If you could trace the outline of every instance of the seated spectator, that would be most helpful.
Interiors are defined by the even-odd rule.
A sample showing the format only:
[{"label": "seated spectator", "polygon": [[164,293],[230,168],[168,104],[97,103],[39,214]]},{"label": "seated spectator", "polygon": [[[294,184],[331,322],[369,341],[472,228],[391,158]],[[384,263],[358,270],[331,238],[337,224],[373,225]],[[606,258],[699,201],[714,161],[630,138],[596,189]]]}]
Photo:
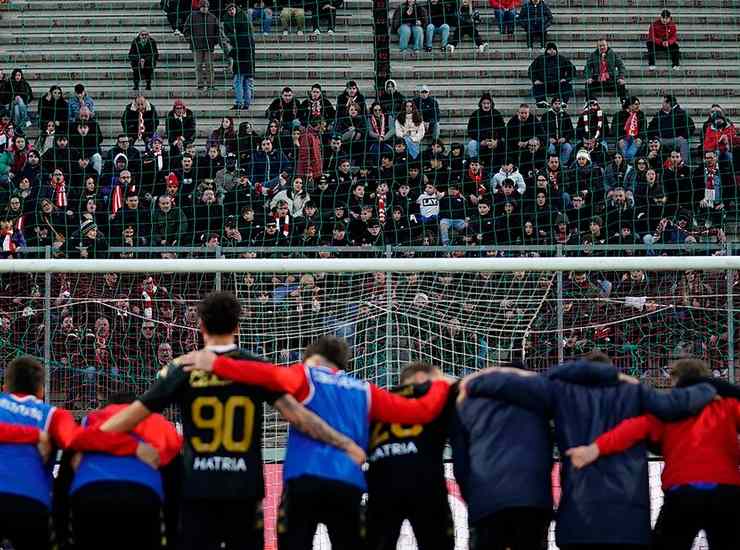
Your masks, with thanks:
[{"label": "seated spectator", "polygon": [[102,163],[101,144],[103,140],[97,121],[80,119],[82,120],[73,124],[70,133],[69,144],[71,148],[78,151],[82,157],[90,160],[95,171],[100,174],[102,167]]},{"label": "seated spectator", "polygon": [[130,104],[126,106],[121,117],[121,126],[123,131],[128,137],[132,146],[139,141],[145,142],[149,140],[156,130],[159,125],[159,118],[155,107],[142,95],[138,95]]},{"label": "seated spectator", "polygon": [[321,85],[317,83],[312,86],[307,98],[300,104],[299,111],[299,118],[302,125],[306,127],[310,125],[310,121],[317,119],[329,122],[333,122],[336,117],[336,110],[330,99],[324,95]]},{"label": "seated spectator", "polygon": [[651,167],[658,170],[662,167],[668,155],[668,154],[657,137],[653,137],[648,140],[645,155]]},{"label": "seated spectator", "polygon": [[501,113],[496,109],[491,93],[486,92],[481,95],[478,104],[478,109],[471,114],[467,127],[467,135],[469,140],[466,149],[468,158],[479,157],[481,147],[484,141],[488,144],[490,149],[496,152],[501,161],[488,166],[500,165],[504,158],[506,149],[506,124]]},{"label": "seated spectator", "polygon": [[562,164],[566,164],[571,156],[573,148],[572,142],[575,137],[575,133],[570,116],[564,110],[560,97],[554,96],[550,104],[550,107],[541,118],[540,123],[543,138],[549,155],[558,155]]},{"label": "seated spectator", "polygon": [[660,111],[655,114],[648,127],[648,136],[660,139],[662,147],[666,149],[679,148],[681,152],[681,156],[685,162],[690,162],[690,146],[689,141],[695,130],[695,125],[693,120],[686,111],[682,109],[674,95],[664,95]]},{"label": "seated spectator", "polygon": [[508,159],[518,166],[521,165],[521,154],[527,150],[529,140],[533,138],[539,138],[542,134],[541,126],[527,103],[522,103],[519,107],[516,116],[511,117],[507,123],[506,128],[506,154]]},{"label": "seated spectator", "polygon": [[211,132],[207,141],[207,147],[217,146],[222,156],[224,157],[228,154],[237,154],[237,134],[234,125],[234,120],[230,117],[222,117],[220,126]]},{"label": "seated spectator", "polygon": [[705,127],[703,139],[703,149],[705,153],[709,151],[716,153],[718,160],[723,161],[729,161],[733,160],[733,148],[737,139],[737,130],[733,123],[723,114],[719,112],[714,112],[711,117],[711,123]]},{"label": "seated spectator", "polygon": [[668,51],[670,55],[673,70],[680,70],[680,54],[679,45],[677,39],[677,29],[669,10],[663,9],[659,18],[652,22],[649,28],[646,44],[648,57],[649,70],[654,72],[655,68],[656,51]]},{"label": "seated spectator", "polygon": [[450,228],[459,234],[464,232],[467,228],[469,219],[472,214],[472,210],[469,206],[466,197],[461,194],[457,184],[450,183],[446,192],[439,200],[439,221],[440,239],[442,246],[448,246],[450,241]]},{"label": "seated spectator", "polygon": [[533,137],[528,141],[526,150],[520,152],[520,163],[519,167],[521,171],[530,182],[540,170],[543,170],[546,164],[547,155],[544,147],[543,147],[539,138]]},{"label": "seated spectator", "polygon": [[575,67],[569,59],[559,53],[555,42],[549,42],[546,47],[545,52],[536,58],[529,67],[529,77],[533,84],[532,93],[540,109],[548,106],[546,96],[555,96],[561,100],[563,109],[567,109],[567,104],[573,96],[573,91],[571,82],[576,73]]},{"label": "seated spectator", "polygon": [[381,153],[392,152],[392,146],[390,145],[395,134],[395,121],[385,113],[381,104],[376,102],[371,106],[367,129],[368,133],[368,151],[371,157],[379,160]]},{"label": "seated spectator", "polygon": [[573,168],[567,173],[565,191],[571,198],[577,194],[581,195],[588,204],[595,205],[603,201],[604,193],[602,171],[600,167],[593,164],[590,153],[585,150],[578,150]]},{"label": "seated spectator", "polygon": [[259,28],[264,35],[269,35],[271,31],[273,20],[273,0],[255,0],[252,6],[249,10],[252,22],[259,21]]},{"label": "seated spectator", "polygon": [[544,0],[530,0],[523,4],[517,17],[517,23],[525,32],[527,36],[527,44],[529,49],[532,50],[534,41],[538,40],[540,44],[540,48],[544,49],[547,38],[547,30],[552,25],[553,17],[550,9]]},{"label": "seated spectator", "polygon": [[489,6],[494,9],[494,12],[498,27],[501,34],[512,35],[514,32],[517,14],[517,9],[521,8],[522,4],[522,0],[489,0]]},{"label": "seated spectator", "polygon": [[403,110],[406,99],[402,93],[397,90],[397,85],[395,80],[390,79],[385,82],[383,91],[382,89],[375,100],[383,106],[384,112],[395,119],[400,111]]},{"label": "seated spectator", "polygon": [[647,124],[645,115],[640,108],[640,100],[636,96],[632,96],[623,103],[623,107],[621,111],[614,115],[612,122],[612,128],[614,131],[617,142],[617,147],[627,161],[631,161],[642,150],[646,137]]},{"label": "seated spectator", "polygon": [[49,121],[54,122],[55,126],[63,131],[66,131],[66,119],[68,112],[68,104],[63,95],[62,89],[58,85],[53,85],[46,94],[39,99],[38,108],[38,112],[39,128],[43,129]]},{"label": "seated spectator", "polygon": [[196,121],[192,111],[186,107],[185,103],[180,99],[176,99],[166,118],[166,133],[170,147],[177,143],[183,145],[184,143],[191,142],[195,139],[196,131]]},{"label": "seated spectator", "polygon": [[[690,205],[693,199],[692,186],[692,175],[689,166],[683,160],[678,150],[672,150],[668,159],[661,167],[662,171],[662,186],[670,203],[676,205]],[[654,170],[659,173],[660,169]]]},{"label": "seated spectator", "polygon": [[724,164],[720,163],[716,152],[709,150],[704,152],[704,163],[696,168],[693,175],[693,199],[691,204],[682,204],[681,206],[711,210],[722,210],[724,203],[737,200],[733,175]]},{"label": "seated spectator", "polygon": [[351,105],[348,110],[348,116],[338,119],[336,125],[336,130],[341,136],[342,143],[354,164],[359,164],[363,159],[367,144],[368,125],[367,120],[361,113],[359,105]]},{"label": "seated spectator", "polygon": [[173,206],[172,199],[169,195],[163,195],[158,198],[156,207],[152,213],[151,224],[151,237],[150,241],[152,246],[176,246],[182,242],[185,238],[188,227],[188,220],[180,207]]},{"label": "seated spectator", "polygon": [[587,103],[578,120],[576,130],[576,138],[583,141],[589,139],[594,140],[600,143],[606,143],[606,139],[609,133],[609,124],[606,115],[601,108],[598,101],[592,98]]},{"label": "seated spectator", "polygon": [[276,186],[289,175],[289,165],[288,161],[282,153],[273,149],[272,142],[266,138],[261,141],[261,149],[254,154],[251,165],[252,171],[249,179],[255,184],[256,191],[259,195],[263,189],[271,189]]},{"label": "seated spectator", "polygon": [[336,20],[337,10],[343,6],[345,0],[317,0],[313,9],[311,21],[314,34],[320,34],[320,23],[322,20],[326,21],[328,34],[333,35],[336,30]]},{"label": "seated spectator", "polygon": [[93,220],[86,219],[80,226],[79,230],[73,233],[67,243],[67,255],[71,258],[91,258],[104,257],[107,252],[108,246],[107,240],[96,224]]},{"label": "seated spectator", "polygon": [[3,106],[9,111],[11,120],[16,128],[22,129],[31,126],[28,111],[28,106],[34,98],[32,89],[30,85],[25,79],[21,69],[16,68],[12,71],[9,79],[5,79],[3,74],[0,78],[0,96]]},{"label": "seated spectator", "polygon": [[447,51],[452,54],[464,36],[471,36],[479,52],[484,52],[488,49],[489,44],[483,40],[478,29],[480,22],[480,15],[478,11],[474,11],[472,7],[471,0],[461,0],[460,7],[457,13],[456,31],[452,33],[447,47]]},{"label": "seated spectator", "polygon": [[279,0],[279,4],[281,8],[280,15],[281,26],[283,30],[282,34],[286,36],[289,34],[290,30],[295,29],[297,35],[303,35],[303,30],[305,26],[305,0]]},{"label": "seated spectator", "polygon": [[437,99],[432,96],[429,86],[423,84],[419,89],[419,95],[414,99],[417,109],[421,114],[425,127],[425,135],[431,136],[434,141],[439,140],[440,130],[440,111]]},{"label": "seated spectator", "polygon": [[588,99],[596,99],[598,94],[616,93],[623,103],[627,98],[626,81],[626,71],[623,61],[615,51],[609,47],[607,40],[603,38],[598,41],[597,49],[589,55],[584,68],[584,76],[586,80],[586,95]]},{"label": "seated spectator", "polygon": [[94,117],[95,111],[95,104],[92,98],[88,95],[84,85],[79,83],[74,86],[74,94],[69,98],[68,103],[69,112],[68,113],[68,121],[76,121],[83,106],[88,107],[91,117]]},{"label": "seated spectator", "polygon": [[624,157],[621,153],[616,152],[606,166],[604,176],[604,183],[606,194],[609,199],[615,187],[625,187],[625,177],[629,164],[625,161]]},{"label": "seated spectator", "polygon": [[266,111],[266,118],[271,121],[278,120],[283,127],[290,127],[295,120],[299,120],[299,113],[300,109],[299,102],[294,96],[292,88],[286,86],[282,89],[280,97],[276,98],[271,102]]},{"label": "seated spectator", "polygon": [[457,9],[456,0],[428,0],[427,5],[428,20],[425,31],[425,52],[431,52],[435,34],[439,33],[441,50],[445,51],[449,40],[450,28],[457,23]]},{"label": "seated spectator", "polygon": [[506,180],[510,180],[513,184],[512,187],[518,196],[524,196],[527,187],[523,176],[512,162],[508,162],[507,164],[503,164],[498,172],[493,175],[490,180],[491,188],[491,193],[495,195],[500,193]]},{"label": "seated spectator", "polygon": [[427,25],[427,15],[425,9],[417,4],[416,0],[405,0],[396,10],[393,15],[392,22],[392,30],[398,33],[400,50],[402,54],[407,52],[410,45],[412,54],[415,54],[421,50],[424,36],[424,31]]},{"label": "seated spectator", "polygon": [[356,81],[352,80],[347,82],[346,87],[344,92],[338,96],[336,108],[336,113],[337,119],[347,116],[348,109],[351,104],[356,103],[360,108],[361,114],[366,117],[367,111],[366,101],[364,95],[360,92]]},{"label": "seated spectator", "polygon": [[283,201],[287,204],[289,215],[293,218],[298,218],[303,216],[304,207],[311,199],[304,185],[302,177],[295,177],[290,188],[285,188],[274,195],[270,203],[270,209],[275,208],[279,202]]},{"label": "seated spectator", "polygon": [[151,83],[159,56],[157,44],[146,29],[142,29],[134,40],[132,41],[129,52],[129,59],[133,73],[133,90],[139,90],[140,81],[144,79],[146,86],[146,90],[151,90]]},{"label": "seated spectator", "polygon": [[404,109],[398,116],[395,121],[396,137],[403,139],[406,144],[407,149],[411,158],[416,159],[419,155],[421,142],[425,134],[425,125],[420,113],[417,109],[414,101],[406,101],[404,105]]}]

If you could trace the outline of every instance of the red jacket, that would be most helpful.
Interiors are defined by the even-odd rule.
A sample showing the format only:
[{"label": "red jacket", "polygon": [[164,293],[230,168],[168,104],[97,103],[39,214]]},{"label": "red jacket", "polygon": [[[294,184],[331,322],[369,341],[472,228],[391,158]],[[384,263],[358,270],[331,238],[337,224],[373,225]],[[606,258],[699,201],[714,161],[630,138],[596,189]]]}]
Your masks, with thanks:
[{"label": "red jacket", "polygon": [[601,454],[608,455],[624,451],[643,439],[647,439],[660,444],[665,462],[665,467],[662,474],[662,485],[664,490],[692,483],[714,483],[740,486],[740,473],[738,466],[740,459],[737,432],[740,427],[740,401],[733,399],[724,399],[709,404],[698,415],[679,422],[665,423],[650,415],[640,416],[623,421],[615,428],[605,433],[596,440]]},{"label": "red jacket", "polygon": [[712,125],[707,126],[704,138],[703,145],[704,151],[731,151],[733,147],[736,135],[736,128],[732,123],[721,130],[712,127]]},{"label": "red jacket", "polygon": [[671,20],[666,26],[659,17],[650,25],[648,35],[648,40],[657,44],[662,45],[663,42],[668,42],[669,46],[677,42],[677,28],[675,23]]},{"label": "red jacket", "polygon": [[519,9],[522,4],[522,0],[489,0],[489,4],[491,8],[498,9],[510,10],[513,9]]}]

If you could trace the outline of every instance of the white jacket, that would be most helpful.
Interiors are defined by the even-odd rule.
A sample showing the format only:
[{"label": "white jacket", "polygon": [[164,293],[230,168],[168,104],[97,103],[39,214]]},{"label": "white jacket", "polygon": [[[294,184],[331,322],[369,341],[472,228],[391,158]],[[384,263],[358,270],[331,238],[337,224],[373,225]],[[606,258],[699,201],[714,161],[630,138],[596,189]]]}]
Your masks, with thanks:
[{"label": "white jacket", "polygon": [[520,195],[524,195],[526,188],[526,184],[524,178],[517,169],[510,174],[506,174],[502,169],[491,178],[491,183],[494,190],[501,186],[504,180],[508,178],[513,180],[516,188]]},{"label": "white jacket", "polygon": [[415,125],[411,117],[407,117],[406,122],[403,126],[397,117],[395,121],[396,135],[399,138],[403,138],[407,136],[410,136],[413,142],[419,144],[425,136],[425,126],[423,122],[418,126]]}]

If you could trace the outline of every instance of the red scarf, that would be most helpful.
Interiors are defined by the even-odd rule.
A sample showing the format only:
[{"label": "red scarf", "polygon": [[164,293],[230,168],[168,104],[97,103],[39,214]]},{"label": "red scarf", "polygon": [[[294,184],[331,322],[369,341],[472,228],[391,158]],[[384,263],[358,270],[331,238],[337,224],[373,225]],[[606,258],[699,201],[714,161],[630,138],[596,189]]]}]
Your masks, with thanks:
[{"label": "red scarf", "polygon": [[142,140],[146,132],[144,119],[144,115],[143,111],[138,111],[138,138]]},{"label": "red scarf", "polygon": [[121,185],[115,185],[112,191],[111,204],[111,212],[114,216],[122,206],[123,202],[123,195]]},{"label": "red scarf", "polygon": [[63,175],[58,183],[52,177],[52,185],[54,188],[54,203],[56,207],[60,208],[64,208],[68,205],[67,200],[65,180]]},{"label": "red scarf", "polygon": [[290,232],[290,216],[288,215],[284,216],[281,221],[280,216],[274,215],[274,218],[282,228],[282,232],[285,237],[289,236]]},{"label": "red scarf", "polygon": [[[589,108],[583,111],[581,122],[587,136],[593,139],[597,140],[601,137],[601,133],[603,126],[603,117],[604,119],[603,111],[599,108],[595,111]],[[592,134],[593,131],[591,121],[592,114],[596,116],[596,124],[595,133]]]},{"label": "red scarf", "polygon": [[705,185],[705,189],[714,190],[715,188],[715,184],[716,168],[711,168],[707,167],[705,171],[706,175]]},{"label": "red scarf", "polygon": [[385,206],[385,201],[386,199],[384,195],[378,197],[378,218],[380,223],[384,225],[386,217]]},{"label": "red scarf", "polygon": [[381,120],[379,124],[377,117],[373,115],[370,117],[371,125],[375,133],[379,135],[382,139],[385,135],[386,131],[386,117],[381,115]]},{"label": "red scarf", "polygon": [[602,54],[600,58],[599,69],[599,81],[602,82],[608,81],[610,78],[606,56],[606,54]]},{"label": "red scarf", "polygon": [[637,138],[639,133],[638,116],[636,112],[630,112],[626,120],[624,128],[625,136],[628,137]]}]

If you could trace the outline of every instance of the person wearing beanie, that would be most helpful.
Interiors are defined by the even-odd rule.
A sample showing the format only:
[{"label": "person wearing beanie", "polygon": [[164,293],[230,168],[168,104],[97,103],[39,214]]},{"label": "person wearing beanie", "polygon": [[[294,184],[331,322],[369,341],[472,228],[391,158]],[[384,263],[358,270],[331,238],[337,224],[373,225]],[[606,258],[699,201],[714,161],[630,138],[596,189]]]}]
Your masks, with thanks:
[{"label": "person wearing beanie", "polygon": [[672,19],[671,12],[665,8],[661,13],[659,18],[652,22],[649,28],[646,44],[648,57],[649,70],[654,72],[655,68],[656,51],[667,51],[670,56],[673,70],[680,70],[680,51],[677,36],[677,28]]},{"label": "person wearing beanie", "polygon": [[576,74],[576,70],[570,59],[558,53],[557,45],[553,42],[548,42],[544,53],[535,58],[528,69],[529,77],[533,84],[532,93],[540,109],[548,106],[546,99],[547,95],[559,97],[562,103],[561,107],[567,110],[567,104],[573,96],[572,81]]},{"label": "person wearing beanie", "polygon": [[154,70],[159,58],[158,45],[147,29],[142,29],[132,41],[129,52],[129,59],[133,73],[133,90],[139,90],[139,84],[142,79],[146,84],[146,90],[151,90],[151,82],[154,74]]},{"label": "person wearing beanie", "polygon": [[531,0],[523,4],[517,18],[517,24],[524,29],[527,35],[527,45],[531,52],[535,40],[539,40],[540,44],[540,48],[544,49],[547,38],[547,30],[552,25],[553,17],[550,9],[544,0]]},{"label": "person wearing beanie", "polygon": [[90,258],[103,257],[108,248],[108,243],[105,237],[93,219],[83,218],[79,230],[75,232],[66,243],[67,255],[72,258]]},{"label": "person wearing beanie", "polygon": [[188,109],[182,99],[176,99],[173,104],[173,108],[168,113],[166,119],[166,132],[168,141],[170,146],[178,142],[182,143],[194,140],[196,133],[196,121],[192,111]]}]

